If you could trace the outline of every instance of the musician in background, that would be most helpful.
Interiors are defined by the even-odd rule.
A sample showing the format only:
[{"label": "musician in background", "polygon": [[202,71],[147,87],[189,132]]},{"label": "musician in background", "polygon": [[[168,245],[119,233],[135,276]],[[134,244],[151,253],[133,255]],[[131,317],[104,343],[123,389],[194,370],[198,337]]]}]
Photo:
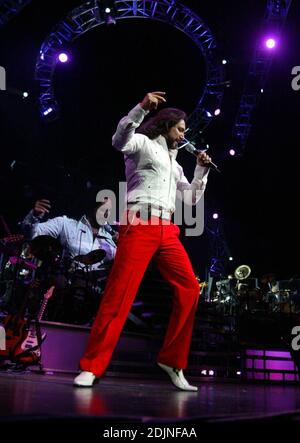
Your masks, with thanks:
[{"label": "musician in background", "polygon": [[[108,197],[102,201],[89,206],[89,210],[78,220],[64,216],[60,216],[42,221],[50,213],[51,207],[50,200],[42,199],[36,201],[33,208],[20,224],[23,232],[31,244],[33,255],[42,261],[42,266],[37,270],[35,282],[36,288],[31,288],[28,307],[31,312],[35,312],[39,302],[42,289],[54,285],[55,293],[47,308],[46,315],[49,320],[69,323],[90,325],[98,307],[101,295],[105,287],[106,281],[116,254],[118,235],[118,224],[113,227],[106,222],[109,219],[112,203]],[[57,246],[62,246],[62,253],[59,251],[57,260]]]},{"label": "musician in background", "polygon": [[[50,213],[51,207],[50,201],[46,199],[41,199],[36,201],[33,209],[29,212],[21,223],[22,230],[26,237],[31,240],[38,236],[42,236],[46,235],[58,239],[63,249],[63,254],[64,258],[74,259],[74,257],[86,255],[92,251],[102,249],[105,253],[104,258],[98,263],[90,265],[89,271],[101,270],[108,273],[115,257],[117,245],[118,232],[111,227],[106,221],[109,217],[112,203],[110,199],[106,198],[105,200],[98,203],[78,220],[64,216],[56,217],[43,222],[43,218]],[[81,266],[79,261],[78,266]]]}]

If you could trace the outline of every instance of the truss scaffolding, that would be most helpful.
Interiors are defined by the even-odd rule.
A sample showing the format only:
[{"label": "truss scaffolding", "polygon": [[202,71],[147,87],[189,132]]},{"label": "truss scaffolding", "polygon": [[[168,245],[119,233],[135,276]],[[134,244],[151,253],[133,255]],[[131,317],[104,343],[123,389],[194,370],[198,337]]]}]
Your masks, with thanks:
[{"label": "truss scaffolding", "polygon": [[252,126],[252,122],[253,114],[258,105],[260,99],[268,77],[275,52],[266,48],[262,42],[263,34],[270,32],[274,38],[279,39],[285,22],[287,17],[292,0],[267,0],[265,15],[249,68],[248,72],[232,132],[233,140],[236,145],[236,150],[239,155],[243,155]]},{"label": "truss scaffolding", "polygon": [[7,22],[16,15],[27,5],[32,1],[30,0],[4,0],[0,1],[0,27],[4,26]]},{"label": "truss scaffolding", "polygon": [[[114,7],[110,12],[113,16],[110,23],[116,23],[120,20],[127,19],[144,19],[157,20],[172,26],[186,34],[197,46],[201,52],[206,62],[206,77],[205,86],[196,106],[188,121],[188,136],[191,141],[196,142],[200,139],[202,131],[214,119],[214,111],[220,107],[224,91],[224,69],[221,62],[216,55],[216,44],[213,34],[205,23],[193,12],[187,7],[172,0],[114,0]],[[67,17],[54,27],[42,44],[36,63],[35,76],[39,83],[40,91],[39,99],[41,115],[51,121],[59,116],[59,106],[55,97],[53,81],[53,75],[56,67],[58,53],[67,48],[81,35],[98,26],[109,24],[108,20],[104,18],[102,4],[105,0],[99,0],[86,3],[72,10]]]}]

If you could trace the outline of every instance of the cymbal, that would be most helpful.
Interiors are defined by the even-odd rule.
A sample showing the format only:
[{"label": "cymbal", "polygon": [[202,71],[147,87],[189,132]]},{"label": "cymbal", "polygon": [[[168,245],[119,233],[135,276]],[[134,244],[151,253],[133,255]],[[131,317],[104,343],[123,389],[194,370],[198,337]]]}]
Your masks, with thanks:
[{"label": "cymbal", "polygon": [[235,278],[238,280],[243,280],[248,278],[251,273],[251,268],[247,265],[241,265],[237,267],[234,273]]},{"label": "cymbal", "polygon": [[51,259],[61,254],[62,247],[59,241],[55,238],[48,235],[41,235],[36,237],[31,241],[30,246],[30,251],[37,259],[44,260]]},{"label": "cymbal", "polygon": [[83,255],[79,255],[75,256],[73,260],[79,261],[81,263],[85,265],[92,265],[98,263],[102,261],[106,254],[105,250],[101,249],[97,249],[92,251],[87,254]]}]

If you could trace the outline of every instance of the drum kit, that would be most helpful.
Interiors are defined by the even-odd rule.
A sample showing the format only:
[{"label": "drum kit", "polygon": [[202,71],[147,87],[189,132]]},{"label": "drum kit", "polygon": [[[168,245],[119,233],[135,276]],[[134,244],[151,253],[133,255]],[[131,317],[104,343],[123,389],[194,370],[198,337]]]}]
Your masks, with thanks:
[{"label": "drum kit", "polygon": [[103,291],[107,275],[102,271],[91,271],[91,266],[102,261],[106,254],[104,250],[100,249],[92,251],[85,255],[80,255],[70,258],[65,258],[62,247],[59,241],[51,236],[43,235],[36,237],[32,241],[27,241],[20,235],[0,240],[0,312],[16,312],[26,296],[29,301],[29,315],[34,316],[34,312],[38,307],[47,288],[54,285],[54,294],[47,307],[45,314],[46,320],[64,323],[81,324],[89,324],[96,312],[100,300],[100,296]]},{"label": "drum kit", "polygon": [[270,315],[280,314],[287,315],[300,314],[300,280],[292,280],[276,281],[274,274],[266,274],[259,280],[255,278],[249,278],[251,273],[251,268],[247,265],[241,265],[234,270],[234,275],[229,275],[227,279],[223,279],[216,281],[215,288],[211,300],[219,310],[221,309],[224,314],[234,315],[246,312],[255,314],[260,313]]}]

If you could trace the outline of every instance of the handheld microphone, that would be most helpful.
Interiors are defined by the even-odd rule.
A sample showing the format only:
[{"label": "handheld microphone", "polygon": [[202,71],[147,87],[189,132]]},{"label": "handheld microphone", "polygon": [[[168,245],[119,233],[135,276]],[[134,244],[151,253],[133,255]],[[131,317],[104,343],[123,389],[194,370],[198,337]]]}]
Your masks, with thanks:
[{"label": "handheld microphone", "polygon": [[[199,153],[204,152],[206,151],[204,150],[200,150],[196,149],[194,145],[185,139],[185,143],[180,147],[182,148],[184,147],[187,151],[197,157]],[[221,172],[217,165],[211,161],[207,164],[207,166],[217,172],[221,173]]]}]

